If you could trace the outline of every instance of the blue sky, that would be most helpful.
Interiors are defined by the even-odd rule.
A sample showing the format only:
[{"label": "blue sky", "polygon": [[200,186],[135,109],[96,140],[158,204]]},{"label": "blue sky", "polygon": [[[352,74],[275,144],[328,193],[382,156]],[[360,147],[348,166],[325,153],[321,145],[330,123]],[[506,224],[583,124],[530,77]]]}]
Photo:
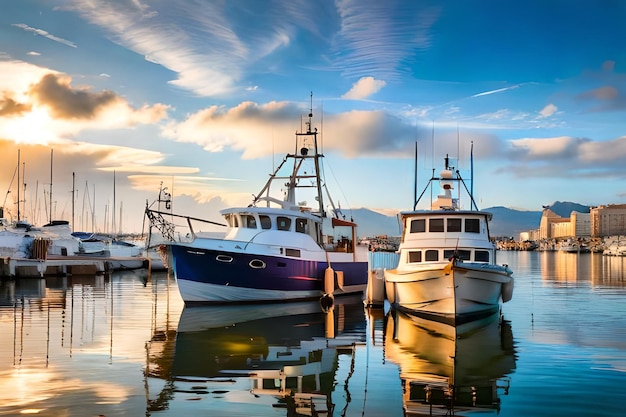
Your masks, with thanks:
[{"label": "blue sky", "polygon": [[457,166],[469,179],[469,148],[473,142],[475,196],[480,207],[502,206],[534,210],[558,200],[594,205],[626,202],[626,1],[553,0],[509,2],[491,0],[455,1],[267,1],[23,0],[2,3],[0,17],[0,186],[9,217],[15,218],[17,149],[26,186],[22,216],[41,224],[48,216],[51,160],[53,192],[52,217],[71,219],[72,177],[74,188],[76,229],[89,229],[92,211],[101,230],[113,212],[113,177],[116,185],[115,211],[126,231],[141,231],[144,205],[156,197],[161,182],[173,192],[175,211],[216,220],[222,207],[249,204],[282,156],[290,150],[313,91],[314,124],[322,133],[326,183],[343,209],[366,207],[391,213],[412,208],[414,149],[417,140],[420,188],[435,167],[439,171],[445,154],[458,159]]}]

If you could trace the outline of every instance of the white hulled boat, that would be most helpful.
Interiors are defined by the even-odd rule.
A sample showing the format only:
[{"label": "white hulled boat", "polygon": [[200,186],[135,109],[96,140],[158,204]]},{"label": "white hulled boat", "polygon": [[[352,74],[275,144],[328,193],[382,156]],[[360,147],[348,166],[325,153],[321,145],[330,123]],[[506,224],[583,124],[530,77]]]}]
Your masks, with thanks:
[{"label": "white hulled boat", "polygon": [[[389,269],[384,271],[386,295],[391,304],[400,309],[434,320],[455,324],[471,321],[499,311],[500,303],[511,300],[513,289],[512,271],[505,265],[496,265],[496,249],[489,236],[489,222],[492,217],[490,212],[460,209],[458,198],[453,198],[452,193],[455,184],[460,186],[465,184],[459,172],[449,165],[449,157],[445,157],[445,169],[441,171],[440,177],[432,177],[423,193],[438,180],[444,192],[433,203],[430,210],[415,210],[398,213],[403,231],[399,252],[399,262],[396,269]],[[473,196],[465,187],[471,203],[475,207]],[[417,198],[414,208],[419,204]]]},{"label": "white hulled boat", "polygon": [[[368,277],[368,247],[356,243],[356,224],[341,217],[329,195],[328,200],[332,209],[327,214],[323,190],[327,191],[321,175],[321,154],[318,147],[317,129],[311,129],[312,109],[304,131],[295,133],[295,153],[287,154],[249,206],[225,209],[221,212],[227,224],[226,234],[217,237],[192,233],[192,242],[168,242],[171,266],[177,280],[180,293],[186,303],[201,302],[210,303],[293,300],[364,292]],[[311,197],[317,207],[308,207],[302,195]],[[285,189],[282,199],[273,194],[280,188]]]}]

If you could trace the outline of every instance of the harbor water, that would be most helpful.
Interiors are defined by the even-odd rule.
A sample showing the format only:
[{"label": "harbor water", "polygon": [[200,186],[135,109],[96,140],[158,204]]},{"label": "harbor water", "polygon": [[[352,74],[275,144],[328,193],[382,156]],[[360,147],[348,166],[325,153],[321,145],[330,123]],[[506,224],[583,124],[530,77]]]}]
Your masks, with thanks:
[{"label": "harbor water", "polygon": [[144,270],[118,272],[108,275],[0,280],[0,416],[38,415],[43,416],[286,416],[312,415],[343,416],[465,415],[534,416],[623,416],[626,379],[626,258],[556,252],[498,252],[498,263],[507,263],[514,272],[515,289],[512,301],[503,305],[501,318],[480,323],[458,335],[452,330],[383,308],[365,307],[360,297],[337,297],[333,309],[323,312],[318,301],[257,305],[184,307],[174,279],[165,273],[149,274]]}]

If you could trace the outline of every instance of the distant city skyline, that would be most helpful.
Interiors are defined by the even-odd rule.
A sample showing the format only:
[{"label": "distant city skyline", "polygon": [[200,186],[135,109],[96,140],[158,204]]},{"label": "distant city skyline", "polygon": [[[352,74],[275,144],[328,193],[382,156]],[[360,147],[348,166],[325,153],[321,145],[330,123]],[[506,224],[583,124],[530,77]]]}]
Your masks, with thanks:
[{"label": "distant city skyline", "polygon": [[[40,224],[49,216],[50,154],[54,150],[52,181],[52,218],[71,220],[73,194],[76,225],[87,229],[94,218],[100,231],[111,225],[113,211],[125,232],[141,232],[144,206],[156,199],[161,183],[173,194],[173,211],[220,221],[219,210],[232,205],[248,205],[284,154],[293,150],[293,135],[313,106],[313,124],[321,133],[326,183],[343,210],[365,207],[389,214],[413,207],[415,142],[418,148],[417,176],[421,189],[431,174],[440,170],[447,153],[469,179],[469,150],[473,143],[475,198],[480,208],[499,206],[535,211],[555,201],[571,201],[586,205],[626,203],[626,47],[626,2],[532,0],[521,3],[481,0],[471,2],[322,0],[203,2],[190,1],[27,0],[3,3],[0,19],[0,185],[7,217],[16,217],[16,173],[18,149],[26,188],[21,190],[26,218]],[[113,208],[113,172],[116,194]]]}]

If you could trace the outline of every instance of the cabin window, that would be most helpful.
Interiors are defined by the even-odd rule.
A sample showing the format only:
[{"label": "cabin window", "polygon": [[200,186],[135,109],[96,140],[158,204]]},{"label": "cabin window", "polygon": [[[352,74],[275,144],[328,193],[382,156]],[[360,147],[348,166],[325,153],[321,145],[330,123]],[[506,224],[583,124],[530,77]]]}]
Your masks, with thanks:
[{"label": "cabin window", "polygon": [[410,226],[410,233],[422,233],[426,231],[425,223],[425,219],[415,219],[417,220],[412,220]]},{"label": "cabin window", "polygon": [[440,218],[435,218],[437,219],[430,219],[429,222],[429,232],[444,232],[444,219]]},{"label": "cabin window", "polygon": [[302,218],[298,218],[297,217],[295,226],[296,232],[303,233],[308,233],[307,220],[307,219]]},{"label": "cabin window", "polygon": [[230,214],[228,215],[227,216],[227,223],[228,223],[230,227],[239,227],[238,217],[234,215]]},{"label": "cabin window", "polygon": [[480,233],[480,220],[478,219],[465,219],[465,232],[470,233]]},{"label": "cabin window", "polygon": [[285,248],[285,254],[286,256],[295,257],[300,257],[301,255],[301,254],[300,250],[296,249]]},{"label": "cabin window", "polygon": [[448,260],[452,258],[456,254],[459,260],[467,261],[471,259],[471,251],[467,250],[445,250],[444,253],[444,258],[448,259]]},{"label": "cabin window", "polygon": [[256,223],[256,219],[251,215],[242,215],[241,218],[243,227],[248,228],[256,229],[257,227]]},{"label": "cabin window", "polygon": [[277,226],[278,230],[282,230],[286,231],[290,230],[291,219],[287,217],[282,216],[278,216],[277,219]]},{"label": "cabin window", "polygon": [[271,220],[269,216],[265,215],[260,215],[259,217],[262,229],[271,229]]},{"label": "cabin window", "polygon": [[477,262],[489,262],[490,260],[490,256],[489,251],[483,250],[476,250],[474,255],[476,263]]},{"label": "cabin window", "polygon": [[438,261],[439,259],[439,251],[437,250],[426,250],[425,253],[425,261]]},{"label": "cabin window", "polygon": [[458,251],[460,259],[464,261],[469,261],[471,258],[471,251],[469,250],[460,250]]},{"label": "cabin window", "polygon": [[461,219],[455,218],[451,218],[447,219],[447,232],[461,232]]},{"label": "cabin window", "polygon": [[408,254],[408,261],[409,263],[413,263],[422,262],[422,252],[420,251],[410,251]]}]

